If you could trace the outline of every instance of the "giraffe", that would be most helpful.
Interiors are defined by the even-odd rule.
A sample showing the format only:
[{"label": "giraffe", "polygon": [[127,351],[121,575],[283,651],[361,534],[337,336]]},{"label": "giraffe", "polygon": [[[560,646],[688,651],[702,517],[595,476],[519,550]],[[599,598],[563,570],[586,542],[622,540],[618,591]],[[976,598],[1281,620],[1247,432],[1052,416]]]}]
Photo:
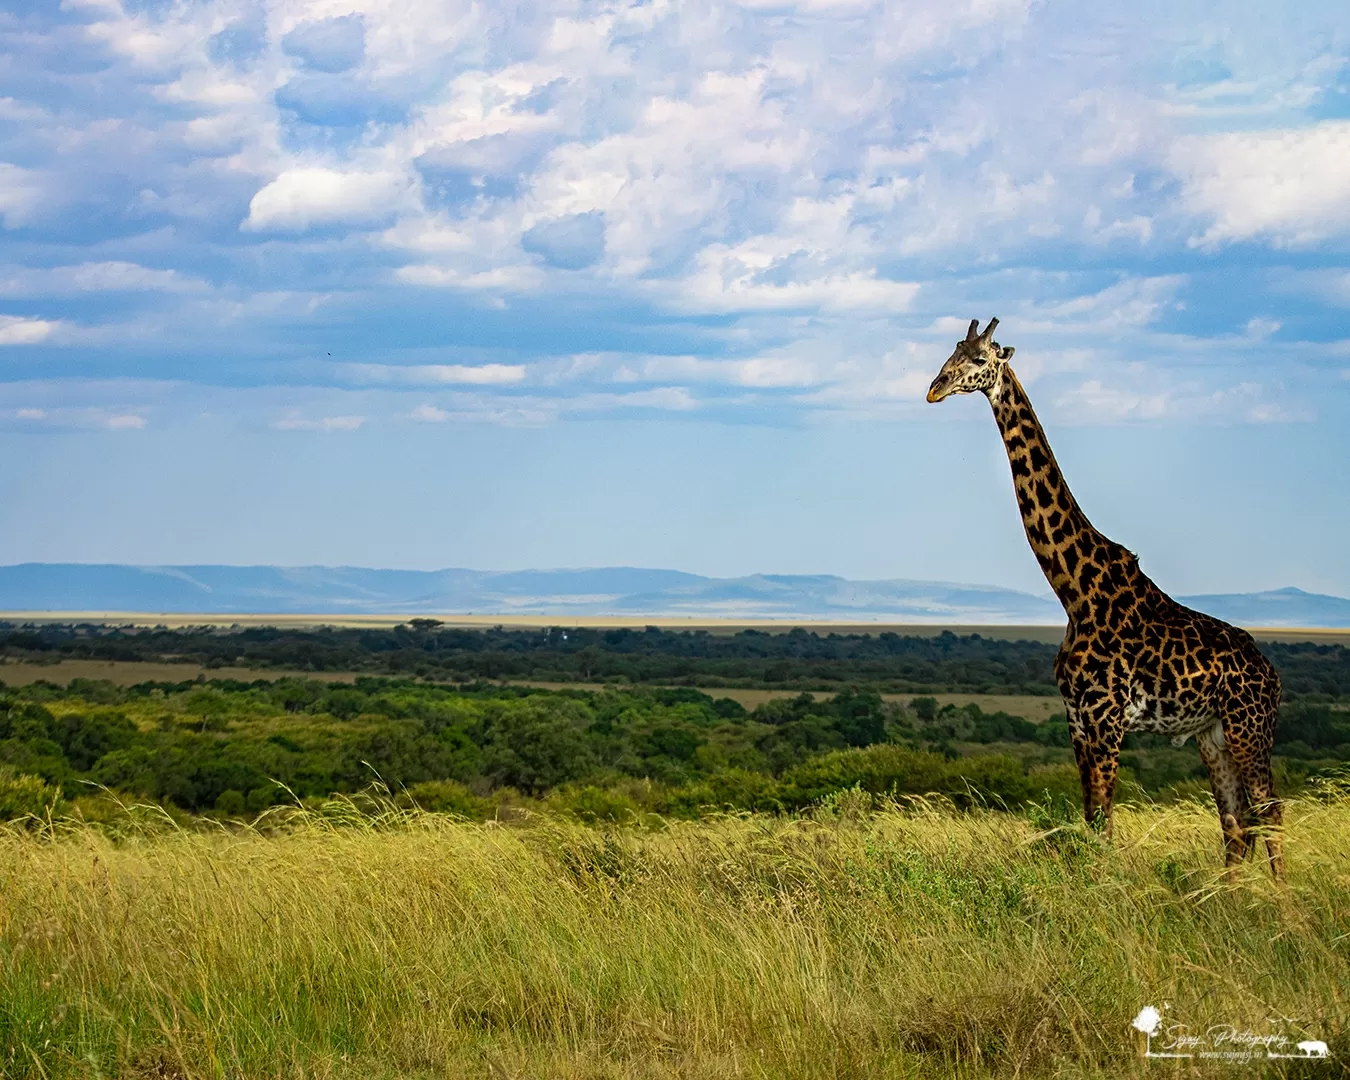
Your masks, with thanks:
[{"label": "giraffe", "polygon": [[1278,673],[1247,632],[1175,602],[1142,572],[1136,555],[1095,530],[1072,496],[1026,394],[1008,362],[1015,350],[993,341],[996,318],[981,333],[976,319],[931,384],[926,400],[936,403],[954,394],[981,392],[988,398],[1005,444],[1026,535],[1041,568],[1069,617],[1066,635],[1055,662],[1055,675],[1063,697],[1082,786],[1085,818],[1109,837],[1120,746],[1127,730],[1168,735],[1178,747],[1193,735],[1211,779],[1230,875],[1254,845],[1254,827],[1261,826],[1273,876],[1283,880],[1282,808],[1274,789],[1270,763],[1281,684]]}]

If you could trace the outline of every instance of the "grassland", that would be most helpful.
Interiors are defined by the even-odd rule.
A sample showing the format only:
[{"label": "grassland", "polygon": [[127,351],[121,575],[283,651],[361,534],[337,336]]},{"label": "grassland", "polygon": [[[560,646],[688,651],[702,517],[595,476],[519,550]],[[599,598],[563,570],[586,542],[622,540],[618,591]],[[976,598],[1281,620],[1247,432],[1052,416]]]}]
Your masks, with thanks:
[{"label": "grassland", "polygon": [[1281,891],[1253,864],[1232,883],[1221,878],[1213,810],[1198,804],[1122,806],[1110,848],[1075,827],[1008,813],[958,813],[937,803],[882,804],[846,791],[806,817],[733,817],[653,828],[594,829],[541,814],[485,826],[359,800],[267,814],[249,829],[178,830],[153,817],[117,827],[12,825],[0,832],[0,1065],[5,1077],[358,1078],[427,1077],[813,1077],[1225,1075],[1200,1062],[1139,1062],[1129,1023],[1142,1004],[1170,1002],[1169,1015],[1199,1032],[1214,1024],[1328,1040],[1336,1060],[1304,1066],[1318,1077],[1342,1069],[1350,1010],[1350,797],[1334,792],[1288,805],[1289,887]]},{"label": "grassland", "polygon": [[117,686],[131,686],[146,682],[179,683],[199,678],[250,681],[258,679],[274,680],[299,677],[332,682],[354,682],[358,672],[319,672],[275,669],[259,670],[242,667],[214,667],[209,669],[200,664],[163,661],[116,661],[79,659],[54,663],[20,662],[0,663],[0,680],[8,686],[23,687],[42,680],[64,686],[74,679],[105,681]]},{"label": "grassland", "polygon": [[[1063,712],[1062,698],[1041,695],[957,693],[935,693],[931,695],[940,705],[950,704],[959,708],[973,703],[989,713],[1001,711],[1036,722],[1041,722]],[[718,690],[718,696],[730,698],[749,711],[772,701],[795,698],[801,692],[758,688],[724,688]],[[512,684],[530,686],[553,690],[576,690],[599,692],[607,689],[603,683],[562,683],[527,680],[511,680]],[[916,694],[880,694],[883,701],[905,704],[911,701]],[[835,695],[827,691],[814,695],[823,700],[831,700]]]}]

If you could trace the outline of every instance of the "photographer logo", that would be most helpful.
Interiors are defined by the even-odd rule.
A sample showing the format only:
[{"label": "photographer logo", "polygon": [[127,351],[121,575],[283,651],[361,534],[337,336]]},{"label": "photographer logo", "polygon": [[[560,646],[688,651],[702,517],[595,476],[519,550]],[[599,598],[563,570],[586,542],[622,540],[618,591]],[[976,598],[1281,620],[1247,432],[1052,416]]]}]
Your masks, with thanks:
[{"label": "photographer logo", "polygon": [[[1201,1032],[1192,1031],[1185,1023],[1168,1021],[1157,1007],[1148,1004],[1138,1012],[1131,1025],[1138,1036],[1141,1056],[1148,1058],[1216,1060],[1234,1063],[1254,1062],[1278,1059],[1325,1059],[1330,1057],[1327,1043],[1317,1039],[1298,1039],[1278,1031],[1256,1031],[1231,1025],[1213,1025]],[[1171,1007],[1165,1003],[1164,1010]]]}]

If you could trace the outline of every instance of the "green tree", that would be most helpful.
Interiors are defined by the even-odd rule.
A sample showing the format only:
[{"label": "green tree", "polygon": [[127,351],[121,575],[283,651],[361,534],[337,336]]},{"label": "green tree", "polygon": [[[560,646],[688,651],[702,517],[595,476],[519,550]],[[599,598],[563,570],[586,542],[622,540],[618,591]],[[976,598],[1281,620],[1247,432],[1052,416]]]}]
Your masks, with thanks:
[{"label": "green tree", "polygon": [[516,702],[502,702],[489,721],[483,764],[485,773],[496,783],[535,793],[587,775],[593,767],[593,756],[584,734],[592,719],[589,710],[579,702],[567,699],[536,697]]}]

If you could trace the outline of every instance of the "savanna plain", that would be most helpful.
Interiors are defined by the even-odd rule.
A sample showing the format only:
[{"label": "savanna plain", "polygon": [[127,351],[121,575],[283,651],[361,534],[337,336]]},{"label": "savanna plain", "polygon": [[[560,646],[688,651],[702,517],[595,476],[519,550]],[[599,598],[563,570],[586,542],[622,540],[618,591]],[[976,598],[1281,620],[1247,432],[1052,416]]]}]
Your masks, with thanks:
[{"label": "savanna plain", "polygon": [[[428,624],[376,630],[166,630],[64,626],[0,628],[0,653],[8,665],[45,665],[53,674],[0,693],[0,1025],[0,1071],[7,1077],[716,1077],[1344,1075],[1350,1052],[1350,782],[1350,657],[1342,644],[1266,646],[1286,676],[1279,768],[1285,790],[1289,884],[1277,887],[1258,856],[1231,879],[1222,872],[1218,827],[1193,750],[1133,740],[1111,842],[1076,821],[1076,779],[1058,714],[1016,704],[1052,701],[1048,645],[956,635],[740,634],[719,638],[658,631],[456,631]],[[1327,1041],[1330,1059],[1306,1061],[1141,1060],[1131,1020],[1149,1003],[1196,1033],[1218,1027]],[[63,662],[198,665],[185,680],[60,679]]]}]

